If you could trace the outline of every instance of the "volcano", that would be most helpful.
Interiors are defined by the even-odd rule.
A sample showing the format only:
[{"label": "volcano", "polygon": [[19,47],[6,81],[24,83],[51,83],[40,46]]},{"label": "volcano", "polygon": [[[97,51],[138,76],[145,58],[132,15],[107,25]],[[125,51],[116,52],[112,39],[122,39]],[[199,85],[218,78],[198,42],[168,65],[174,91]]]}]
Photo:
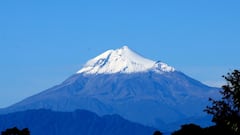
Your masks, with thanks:
[{"label": "volcano", "polygon": [[117,114],[128,120],[149,126],[155,127],[163,131],[175,129],[185,122],[193,122],[205,126],[210,124],[210,118],[203,111],[208,104],[208,97],[216,97],[219,90],[219,88],[210,87],[190,77],[161,61],[154,61],[143,57],[130,49],[126,45],[121,48],[114,50],[109,50],[90,60],[78,71],[60,84],[25,99],[0,111],[2,114],[7,113],[27,110],[32,109],[50,109],[56,111],[74,111],[78,109],[88,110],[102,116],[112,114]]}]

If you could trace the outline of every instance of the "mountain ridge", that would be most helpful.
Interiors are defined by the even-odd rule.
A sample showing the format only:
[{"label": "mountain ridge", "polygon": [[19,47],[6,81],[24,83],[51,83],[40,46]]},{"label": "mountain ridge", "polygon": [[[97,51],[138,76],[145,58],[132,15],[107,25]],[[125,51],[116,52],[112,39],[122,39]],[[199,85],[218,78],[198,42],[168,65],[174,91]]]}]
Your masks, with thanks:
[{"label": "mountain ridge", "polygon": [[129,121],[124,119],[118,115],[105,115],[101,117],[94,113],[86,110],[76,110],[72,112],[59,112],[43,109],[38,110],[30,110],[12,113],[4,115],[0,115],[0,131],[3,131],[7,129],[12,127],[25,128],[27,127],[30,131],[31,135],[41,135],[45,134],[50,135],[66,135],[70,134],[71,135],[75,134],[94,135],[123,135],[121,134],[128,135],[137,134],[144,135],[148,135],[153,133],[156,129],[135,123]]}]

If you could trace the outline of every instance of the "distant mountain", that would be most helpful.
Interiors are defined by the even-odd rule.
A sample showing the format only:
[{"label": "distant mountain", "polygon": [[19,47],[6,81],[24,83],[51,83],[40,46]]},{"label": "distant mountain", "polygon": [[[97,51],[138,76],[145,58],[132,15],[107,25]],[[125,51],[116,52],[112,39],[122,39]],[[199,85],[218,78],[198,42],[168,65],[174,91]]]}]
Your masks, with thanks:
[{"label": "distant mountain", "polygon": [[17,127],[21,129],[24,128],[28,128],[32,135],[151,135],[156,129],[148,127],[135,123],[131,122],[122,118],[118,115],[107,115],[100,117],[94,113],[88,111],[82,110],[77,110],[73,112],[58,112],[47,110],[42,109],[40,110],[33,110],[18,112],[13,113],[4,115],[0,115],[0,131],[4,131],[8,128]]},{"label": "distant mountain", "polygon": [[[158,61],[154,61],[144,58],[131,50],[126,46],[123,47],[116,50],[109,50],[98,56],[88,61],[83,68],[62,83],[33,96],[27,98],[22,101],[0,111],[2,114],[12,112],[23,110],[44,108],[59,111],[73,111],[77,109],[85,109],[96,113],[99,115],[114,114],[118,114],[126,119],[146,125],[156,127],[162,130],[169,130],[171,131],[179,126],[185,121],[192,122],[202,125],[210,125],[210,118],[202,111],[208,103],[208,97],[216,97],[219,90],[220,89],[207,86],[196,80],[189,77],[183,73],[170,66],[165,63]],[[202,122],[198,120],[202,118]]]}]

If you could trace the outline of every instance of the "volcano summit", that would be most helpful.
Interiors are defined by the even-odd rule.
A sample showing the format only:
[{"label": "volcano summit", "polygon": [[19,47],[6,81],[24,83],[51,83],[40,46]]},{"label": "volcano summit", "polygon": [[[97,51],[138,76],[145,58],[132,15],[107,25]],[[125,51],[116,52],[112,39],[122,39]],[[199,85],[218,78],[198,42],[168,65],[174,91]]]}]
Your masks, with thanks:
[{"label": "volcano summit", "polygon": [[173,72],[175,69],[162,62],[156,62],[145,58],[137,54],[131,50],[126,46],[123,46],[122,48],[115,50],[109,50],[93,59],[89,60],[85,66],[80,70],[76,73],[95,74],[101,74],[122,73],[129,73],[146,72],[152,70],[167,72]]}]

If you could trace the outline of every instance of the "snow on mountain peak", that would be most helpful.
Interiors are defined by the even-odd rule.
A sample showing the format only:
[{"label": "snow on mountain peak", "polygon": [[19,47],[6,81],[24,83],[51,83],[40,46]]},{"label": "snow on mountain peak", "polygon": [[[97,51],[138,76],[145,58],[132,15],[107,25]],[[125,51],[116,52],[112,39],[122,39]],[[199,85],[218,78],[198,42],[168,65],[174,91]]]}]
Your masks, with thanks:
[{"label": "snow on mountain peak", "polygon": [[76,73],[96,74],[101,74],[122,73],[128,73],[143,72],[151,70],[158,72],[171,72],[175,71],[175,69],[162,62],[156,62],[149,59],[147,59],[143,57],[131,50],[126,46],[123,46],[122,48],[114,50],[109,50],[90,60],[86,63],[82,69],[81,69]]}]

